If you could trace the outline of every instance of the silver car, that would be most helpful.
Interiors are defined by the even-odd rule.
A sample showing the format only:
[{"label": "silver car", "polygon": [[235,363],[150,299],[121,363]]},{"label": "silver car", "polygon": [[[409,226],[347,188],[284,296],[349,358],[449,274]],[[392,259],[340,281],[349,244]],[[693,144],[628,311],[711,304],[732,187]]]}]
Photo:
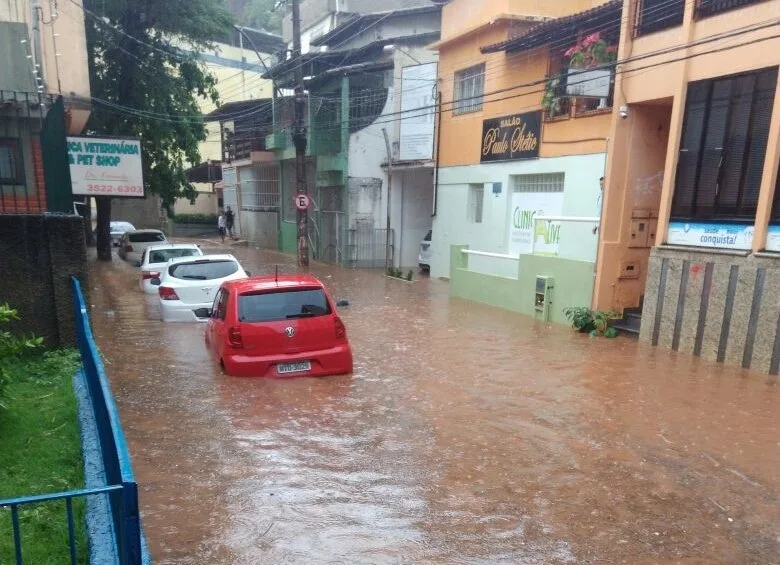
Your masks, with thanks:
[{"label": "silver car", "polygon": [[166,243],[167,239],[165,235],[162,231],[154,229],[144,229],[127,232],[121,237],[118,255],[123,259],[134,264],[140,261],[144,251],[147,247],[157,244]]}]

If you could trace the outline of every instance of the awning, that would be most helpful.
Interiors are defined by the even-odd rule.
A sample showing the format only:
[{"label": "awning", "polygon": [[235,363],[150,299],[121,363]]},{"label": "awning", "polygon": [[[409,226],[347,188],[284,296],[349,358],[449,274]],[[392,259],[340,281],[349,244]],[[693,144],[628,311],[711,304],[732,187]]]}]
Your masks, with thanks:
[{"label": "awning", "polygon": [[586,11],[548,21],[540,24],[520,35],[499,43],[485,46],[480,49],[483,54],[503,51],[514,52],[532,49],[560,41],[560,39],[570,36],[576,38],[578,32],[582,30],[609,29],[614,28],[615,33],[619,33],[621,23],[623,0],[611,0],[606,3]]}]

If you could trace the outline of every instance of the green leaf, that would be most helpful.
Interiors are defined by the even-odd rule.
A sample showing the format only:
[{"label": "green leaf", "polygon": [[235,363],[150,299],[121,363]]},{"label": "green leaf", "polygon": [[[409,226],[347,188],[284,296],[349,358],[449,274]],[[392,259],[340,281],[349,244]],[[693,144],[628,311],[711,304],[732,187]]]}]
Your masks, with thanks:
[{"label": "green leaf", "polygon": [[604,337],[612,339],[612,338],[616,338],[618,334],[617,330],[613,327],[608,327],[604,332]]}]

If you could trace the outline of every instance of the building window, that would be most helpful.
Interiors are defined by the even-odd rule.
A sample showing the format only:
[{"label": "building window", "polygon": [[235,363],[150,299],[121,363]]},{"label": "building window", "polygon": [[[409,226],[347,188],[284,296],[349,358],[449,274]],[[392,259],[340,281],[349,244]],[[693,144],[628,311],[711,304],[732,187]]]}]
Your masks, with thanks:
[{"label": "building window", "polygon": [[753,222],[756,214],[778,72],[777,68],[689,83],[671,218],[681,220],[709,220]]},{"label": "building window", "polygon": [[513,188],[513,192],[563,192],[564,188],[565,173],[546,173],[548,174],[516,175],[511,177],[511,183]]},{"label": "building window", "polygon": [[683,22],[686,0],[637,0],[637,9],[635,25],[635,35],[643,35],[678,26]]},{"label": "building window", "polygon": [[483,219],[484,195],[484,184],[471,184],[469,187],[469,196],[468,219],[470,223],[482,223]]},{"label": "building window", "polygon": [[21,153],[19,140],[11,138],[0,138],[0,185],[23,185],[24,183]]},{"label": "building window", "polygon": [[696,17],[699,18],[705,17],[757,3],[764,0],[698,0],[698,3],[696,7]]},{"label": "building window", "polygon": [[481,111],[483,106],[485,64],[479,65],[455,72],[454,99],[454,114],[461,114]]}]

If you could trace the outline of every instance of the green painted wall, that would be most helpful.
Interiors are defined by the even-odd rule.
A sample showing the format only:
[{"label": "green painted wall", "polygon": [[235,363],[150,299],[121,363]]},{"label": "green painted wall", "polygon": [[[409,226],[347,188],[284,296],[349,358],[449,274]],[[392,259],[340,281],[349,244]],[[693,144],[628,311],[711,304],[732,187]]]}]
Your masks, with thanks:
[{"label": "green painted wall", "polygon": [[519,260],[518,279],[513,279],[468,271],[468,256],[460,251],[469,247],[453,245],[450,250],[450,295],[456,297],[534,316],[535,283],[537,275],[553,277],[555,282],[552,299],[551,320],[556,323],[569,324],[563,314],[563,309],[569,306],[590,306],[593,289],[594,264],[591,262],[533,255],[521,255]]},{"label": "green painted wall", "polygon": [[297,226],[295,223],[285,222],[281,222],[279,232],[279,250],[285,253],[293,254],[297,252]]}]

